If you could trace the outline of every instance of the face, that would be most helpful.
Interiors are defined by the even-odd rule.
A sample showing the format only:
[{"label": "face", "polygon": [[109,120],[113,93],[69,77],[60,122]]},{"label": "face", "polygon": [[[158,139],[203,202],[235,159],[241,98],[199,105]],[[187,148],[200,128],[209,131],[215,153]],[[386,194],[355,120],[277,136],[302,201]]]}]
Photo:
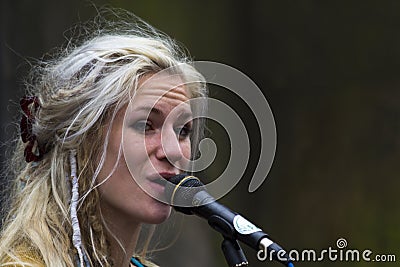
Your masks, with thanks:
[{"label": "face", "polygon": [[179,86],[181,80],[170,76],[164,75],[156,78],[149,77],[142,79],[140,88],[136,92],[130,104],[119,111],[112,123],[104,165],[99,175],[99,189],[101,196],[101,204],[102,212],[108,214],[110,218],[118,218],[127,222],[161,223],[169,216],[171,210],[170,206],[157,200],[162,198],[164,187],[163,183],[169,178],[182,172],[181,170],[187,168],[191,153],[191,146],[190,137],[192,125],[191,119],[192,115],[185,86]]}]

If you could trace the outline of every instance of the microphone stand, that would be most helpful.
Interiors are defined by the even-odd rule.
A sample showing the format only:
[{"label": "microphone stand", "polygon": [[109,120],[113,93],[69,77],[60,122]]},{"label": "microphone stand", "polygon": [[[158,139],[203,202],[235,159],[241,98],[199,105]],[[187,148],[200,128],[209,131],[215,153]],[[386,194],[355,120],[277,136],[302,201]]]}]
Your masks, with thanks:
[{"label": "microphone stand", "polygon": [[221,245],[222,250],[229,267],[231,267],[248,266],[248,262],[239,244],[236,239],[232,239],[228,237],[224,236],[223,235],[224,239]]}]

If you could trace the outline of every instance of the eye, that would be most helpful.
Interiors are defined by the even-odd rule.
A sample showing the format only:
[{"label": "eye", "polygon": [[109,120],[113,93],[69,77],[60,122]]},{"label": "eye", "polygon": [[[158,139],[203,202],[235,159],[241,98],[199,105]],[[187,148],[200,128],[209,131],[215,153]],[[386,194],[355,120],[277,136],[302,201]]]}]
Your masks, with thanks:
[{"label": "eye", "polygon": [[185,124],[185,125],[178,127],[175,128],[175,131],[178,136],[180,139],[184,139],[191,136],[193,129],[192,131],[192,126],[189,124]]},{"label": "eye", "polygon": [[152,129],[152,125],[150,121],[146,120],[140,120],[136,122],[132,125],[132,128],[136,131],[140,133],[144,133]]}]

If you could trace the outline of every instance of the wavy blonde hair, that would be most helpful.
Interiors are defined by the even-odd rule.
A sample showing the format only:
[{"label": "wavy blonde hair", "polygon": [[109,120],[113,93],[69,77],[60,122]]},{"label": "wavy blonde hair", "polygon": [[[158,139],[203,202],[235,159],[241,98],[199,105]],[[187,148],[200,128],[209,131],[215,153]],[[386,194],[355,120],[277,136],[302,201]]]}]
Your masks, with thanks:
[{"label": "wavy blonde hair", "polygon": [[[84,31],[79,34],[81,41],[74,44],[71,41],[56,59],[43,61],[33,68],[30,81],[26,83],[28,93],[37,96],[41,104],[32,131],[37,137],[38,144],[44,147],[47,152],[41,161],[34,163],[26,163],[24,157],[24,144],[19,140],[13,158],[9,165],[10,169],[7,179],[14,178],[13,193],[7,197],[13,199],[1,233],[0,246],[0,266],[36,266],[41,263],[47,266],[76,266],[77,261],[76,251],[72,243],[72,229],[70,215],[71,188],[69,154],[71,150],[76,150],[78,170],[80,199],[78,205],[78,212],[84,249],[91,266],[111,266],[107,235],[107,226],[102,218],[99,206],[99,196],[95,187],[97,175],[102,167],[110,131],[109,122],[120,108],[127,104],[140,79],[145,75],[156,73],[171,67],[183,77],[189,76],[196,77],[197,82],[187,87],[191,97],[201,97],[206,95],[204,79],[194,68],[183,50],[167,36],[159,32],[130,13],[116,16],[113,10],[114,23],[105,18],[104,14],[98,17],[93,25],[83,27]],[[196,148],[203,129],[200,120],[195,120],[192,147]]]}]

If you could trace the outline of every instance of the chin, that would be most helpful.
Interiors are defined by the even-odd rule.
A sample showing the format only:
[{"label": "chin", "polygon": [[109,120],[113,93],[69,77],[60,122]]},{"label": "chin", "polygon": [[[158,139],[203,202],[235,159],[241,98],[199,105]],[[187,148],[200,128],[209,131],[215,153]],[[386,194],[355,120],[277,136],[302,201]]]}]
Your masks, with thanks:
[{"label": "chin", "polygon": [[145,223],[152,224],[158,224],[162,223],[169,218],[169,217],[171,213],[171,207],[165,204],[159,203],[163,206],[161,207],[159,207],[152,212],[151,213],[147,219]]}]

